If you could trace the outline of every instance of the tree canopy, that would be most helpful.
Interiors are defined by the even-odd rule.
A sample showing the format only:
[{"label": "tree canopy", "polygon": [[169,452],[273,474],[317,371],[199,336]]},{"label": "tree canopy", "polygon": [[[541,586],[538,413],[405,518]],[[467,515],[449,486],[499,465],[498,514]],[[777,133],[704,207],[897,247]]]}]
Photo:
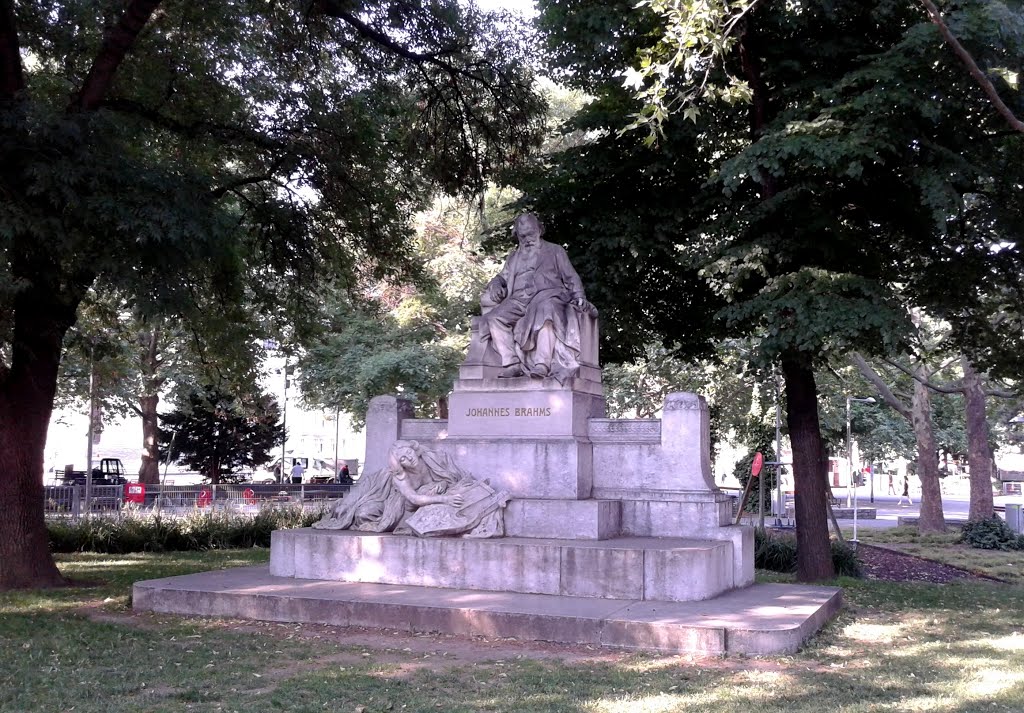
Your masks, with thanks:
[{"label": "tree canopy", "polygon": [[[545,158],[530,174],[515,179],[530,205],[546,216],[550,233],[561,236],[585,280],[595,286],[608,342],[639,345],[644,332],[700,351],[725,335],[758,338],[761,363],[779,362],[786,384],[789,429],[794,451],[802,578],[829,576],[823,497],[824,446],[818,421],[814,367],[855,348],[868,353],[896,352],[912,333],[909,306],[939,307],[961,316],[963,348],[978,347],[974,327],[986,323],[992,312],[982,309],[980,284],[1019,289],[1023,271],[1019,242],[1022,202],[1012,199],[1024,184],[1023,137],[1010,130],[919,6],[905,2],[654,3],[664,14],[628,3],[543,2],[539,3],[556,75],[595,97],[566,130],[585,130],[592,139]],[[1021,54],[1023,33],[1002,30],[1022,27],[1024,14],[1003,3],[959,2],[946,21],[986,67],[1005,66]],[[668,98],[691,93],[695,79],[707,83],[694,112],[663,113],[660,134],[625,131],[643,107],[635,97],[647,70],[656,74]],[[711,5],[732,12],[716,30],[701,33],[697,14]],[[1000,91],[1016,107],[1024,100],[1018,87],[996,78]],[[679,54],[648,53],[653,39],[666,38]],[[737,77],[750,92],[724,96]]]},{"label": "tree canopy", "polygon": [[401,2],[244,2],[217,5],[151,0],[0,2],[0,269],[0,460],[9,465],[0,476],[0,588],[60,583],[47,549],[41,502],[42,455],[63,340],[88,290],[117,291],[141,317],[204,311],[204,318],[231,320],[234,305],[246,300],[274,330],[302,331],[305,316],[316,314],[318,284],[350,284],[363,274],[385,275],[409,270],[409,218],[435,187],[453,193],[478,190],[492,172],[521,158],[537,142],[543,103],[532,87],[529,50],[514,22],[450,0],[421,4]]}]

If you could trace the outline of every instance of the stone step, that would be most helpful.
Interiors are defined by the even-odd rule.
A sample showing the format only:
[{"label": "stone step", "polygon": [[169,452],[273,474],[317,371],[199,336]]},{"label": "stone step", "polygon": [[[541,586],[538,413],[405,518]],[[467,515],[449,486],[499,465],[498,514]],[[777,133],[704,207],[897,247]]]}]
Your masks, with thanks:
[{"label": "stone step", "polygon": [[421,538],[383,534],[306,528],[273,532],[270,570],[273,575],[303,579],[408,585],[627,600],[692,601],[708,599],[748,582],[736,580],[732,542],[677,538],[621,537],[605,540],[574,540],[507,537],[487,540],[456,538]]},{"label": "stone step", "polygon": [[137,582],[132,590],[134,610],[194,616],[215,616],[283,622],[318,623],[341,626],[354,626],[411,632],[502,637],[676,653],[769,655],[794,652],[842,606],[842,589],[801,585],[759,584],[736,590],[709,601],[677,603],[616,600],[374,584],[300,580],[272,576],[267,567],[247,567]]}]

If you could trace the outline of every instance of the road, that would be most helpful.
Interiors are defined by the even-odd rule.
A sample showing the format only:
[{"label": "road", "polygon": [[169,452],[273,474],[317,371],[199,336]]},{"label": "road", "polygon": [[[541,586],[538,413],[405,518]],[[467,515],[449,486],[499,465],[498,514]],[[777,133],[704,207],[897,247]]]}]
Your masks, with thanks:
[{"label": "road", "polygon": [[[875,508],[877,516],[872,519],[858,518],[857,523],[858,528],[896,527],[900,517],[919,517],[920,501],[920,488],[912,483],[910,491],[913,505],[899,505],[900,495],[888,495],[887,484],[881,485],[881,495],[877,482],[873,500],[869,484],[859,487],[856,494],[858,509]],[[969,481],[961,478],[947,478],[941,482],[943,510],[945,518],[966,520],[969,510]],[[1003,505],[1007,503],[1024,503],[1022,496],[1000,496],[994,498],[996,505]],[[840,507],[845,507],[847,502],[847,488],[833,488],[834,495],[840,500]],[[850,528],[854,525],[851,517],[839,519],[840,527]],[[774,519],[766,515],[766,524],[771,525]],[[852,490],[848,496],[852,502],[853,496]]]}]

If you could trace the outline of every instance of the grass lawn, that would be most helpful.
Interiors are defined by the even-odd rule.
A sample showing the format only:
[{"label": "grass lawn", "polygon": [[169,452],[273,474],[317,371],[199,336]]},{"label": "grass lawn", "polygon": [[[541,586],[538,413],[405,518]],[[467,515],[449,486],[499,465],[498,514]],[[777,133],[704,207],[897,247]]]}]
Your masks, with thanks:
[{"label": "grass lawn", "polygon": [[661,713],[671,711],[734,713],[858,711],[1024,711],[1024,586],[998,584],[900,584],[842,579],[848,606],[803,652],[792,656],[714,659],[620,653],[593,649],[454,637],[384,634],[331,627],[215,621],[132,613],[128,608],[130,585],[135,580],[266,561],[266,550],[151,555],[63,555],[58,559],[64,572],[73,578],[99,581],[98,587],[0,594],[0,711],[339,711],[345,713],[388,711],[536,711]]}]

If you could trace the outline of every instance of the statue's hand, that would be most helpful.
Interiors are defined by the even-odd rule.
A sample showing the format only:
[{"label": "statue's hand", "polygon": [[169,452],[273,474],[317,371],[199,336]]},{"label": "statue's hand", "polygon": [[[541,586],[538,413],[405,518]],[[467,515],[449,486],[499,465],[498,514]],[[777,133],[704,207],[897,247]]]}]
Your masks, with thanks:
[{"label": "statue's hand", "polygon": [[504,280],[498,276],[489,283],[481,296],[480,301],[482,307],[495,307],[507,297],[507,286]]},{"label": "statue's hand", "polygon": [[453,507],[458,508],[462,507],[464,503],[464,499],[462,494],[455,494],[447,497],[445,502]]},{"label": "statue's hand", "polygon": [[580,297],[573,300],[571,303],[579,312],[587,314],[595,318],[598,314],[596,307],[584,298]]},{"label": "statue's hand", "polygon": [[497,284],[488,288],[481,297],[481,303],[487,304],[489,306],[495,306],[504,300],[507,295],[507,288],[502,284]]}]

